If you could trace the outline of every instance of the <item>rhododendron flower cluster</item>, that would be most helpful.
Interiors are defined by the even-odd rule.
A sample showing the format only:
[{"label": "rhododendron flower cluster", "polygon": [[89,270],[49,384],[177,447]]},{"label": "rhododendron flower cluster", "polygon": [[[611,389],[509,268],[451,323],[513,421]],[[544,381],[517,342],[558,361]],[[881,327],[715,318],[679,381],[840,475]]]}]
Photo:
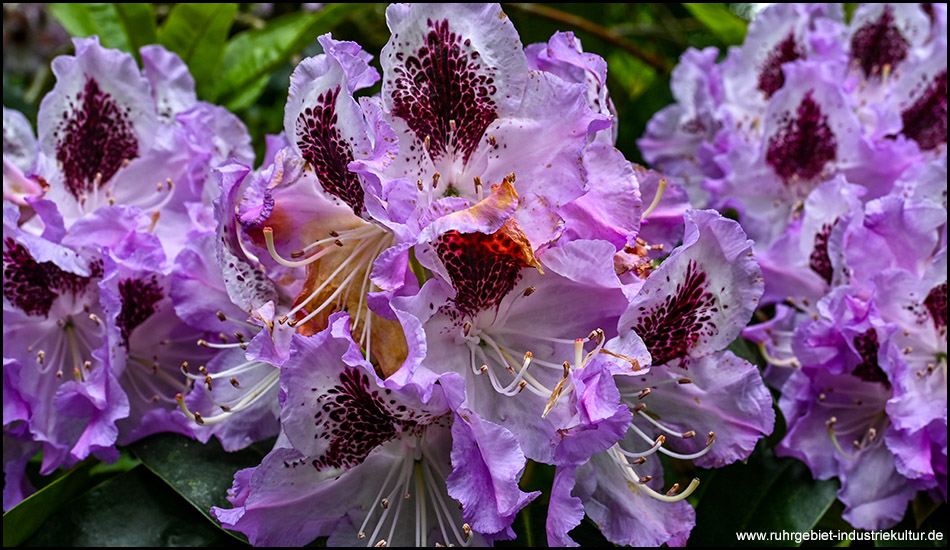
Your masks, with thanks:
[{"label": "rhododendron flower cluster", "polygon": [[[290,78],[282,135],[269,137],[266,157],[256,168],[244,125],[222,108],[196,100],[193,82],[180,58],[158,47],[142,48],[143,71],[130,55],[102,48],[95,38],[76,41],[76,53],[53,61],[57,84],[40,108],[38,138],[16,113],[4,111],[4,508],[10,508],[31,491],[23,474],[26,461],[42,446],[44,475],[92,455],[113,460],[119,447],[156,432],[172,431],[235,450],[274,436],[277,443],[259,466],[236,473],[228,507],[211,510],[224,527],[244,533],[254,545],[305,545],[324,535],[330,545],[480,545],[514,537],[513,518],[539,494],[518,487],[528,460],[555,466],[546,528],[550,544],[574,545],[568,533],[587,515],[617,544],[684,544],[696,520],[687,498],[700,482],[663,488],[661,453],[711,468],[745,459],[774,422],[771,398],[755,366],[724,349],[747,325],[766,284],[741,225],[712,210],[691,210],[682,188],[628,161],[614,146],[617,122],[606,84],[606,63],[567,32],[526,48],[499,5],[390,5],[386,17],[392,36],[380,54],[381,74],[358,44],[319,36],[323,53],[300,62]],[[379,95],[364,93],[381,81]]]},{"label": "rhododendron flower cluster", "polygon": [[777,451],[804,460],[818,479],[840,478],[844,518],[857,528],[880,529],[896,525],[916,492],[926,489],[937,502],[947,500],[947,335],[946,331],[947,237],[947,37],[946,4],[861,4],[847,24],[839,5],[781,4],[764,11],[750,26],[746,42],[716,64],[716,50],[688,51],[674,71],[672,87],[678,102],[655,115],[640,143],[646,159],[689,187],[698,203],[732,213],[753,239],[765,282],[763,303],[768,321],[748,328],[743,334],[759,343],[771,365],[768,378],[782,393],[780,404],[789,429]]}]

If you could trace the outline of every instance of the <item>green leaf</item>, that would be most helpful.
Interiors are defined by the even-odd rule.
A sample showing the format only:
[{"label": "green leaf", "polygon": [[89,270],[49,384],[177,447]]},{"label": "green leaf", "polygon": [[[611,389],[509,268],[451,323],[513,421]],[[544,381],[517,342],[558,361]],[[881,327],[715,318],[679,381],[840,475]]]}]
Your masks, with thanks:
[{"label": "green leaf", "polygon": [[237,11],[237,3],[181,3],[174,6],[159,32],[158,41],[169,50],[179,55],[188,66],[197,83],[197,91],[200,97],[208,97],[213,90],[214,80],[209,75],[214,75],[222,58],[226,41]]},{"label": "green leaf", "polygon": [[37,531],[49,517],[61,510],[69,500],[85,492],[107,479],[136,467],[140,463],[124,452],[116,463],[108,465],[90,458],[67,471],[7,512],[3,516],[3,545],[7,547],[21,544]]},{"label": "green leaf", "polygon": [[248,98],[248,90],[253,88],[260,93],[265,88],[258,84],[292,57],[300,52],[320,35],[330,31],[342,21],[367,8],[369,4],[351,3],[329,4],[317,13],[291,13],[272,20],[264,28],[247,30],[237,34],[228,42],[218,75],[214,96],[222,105],[230,105],[243,95],[240,104],[252,103],[258,97]]},{"label": "green leaf", "polygon": [[72,501],[43,524],[43,528],[25,543],[29,546],[77,546],[100,547],[125,546],[150,547],[185,546],[204,546],[219,540],[220,531],[192,512],[182,501],[180,497],[145,468],[140,466],[130,471],[112,478]]},{"label": "green leaf", "polygon": [[78,37],[99,36],[101,45],[110,48],[115,48],[132,53],[140,61],[138,51],[141,46],[156,42],[156,23],[151,4],[147,3],[53,3],[48,6],[54,17],[62,24],[71,35]]},{"label": "green leaf", "polygon": [[742,43],[746,34],[747,22],[735,14],[722,4],[710,3],[684,3],[683,6],[698,20],[726,45],[737,45]]},{"label": "green leaf", "polygon": [[210,507],[215,506],[230,508],[230,504],[226,499],[227,491],[232,487],[234,474],[241,469],[258,466],[272,445],[260,444],[241,451],[230,453],[225,451],[215,438],[204,444],[177,434],[165,433],[151,436],[132,445],[131,450],[145,466],[157,475],[208,519],[217,523],[210,515]]},{"label": "green leaf", "polygon": [[744,531],[765,532],[806,532],[813,528],[836,499],[837,482],[813,480],[808,469],[802,462],[789,458],[778,458],[761,443],[746,464],[734,464],[718,470],[710,480],[697,508],[696,526],[692,532],[689,541],[690,546],[752,545],[756,546],[789,545],[795,541],[768,541],[746,542],[738,541],[735,533]]}]

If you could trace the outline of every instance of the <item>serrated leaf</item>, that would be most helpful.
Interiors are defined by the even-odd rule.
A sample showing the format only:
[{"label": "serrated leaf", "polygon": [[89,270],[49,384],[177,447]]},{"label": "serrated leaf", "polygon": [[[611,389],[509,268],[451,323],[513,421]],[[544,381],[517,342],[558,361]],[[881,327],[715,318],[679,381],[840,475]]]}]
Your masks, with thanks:
[{"label": "serrated leaf", "polygon": [[140,466],[130,471],[114,477],[75,499],[43,524],[43,528],[26,542],[26,546],[48,546],[52,547],[73,546],[104,547],[121,546],[152,547],[185,546],[203,546],[217,541],[220,531],[189,509],[177,494],[144,467]]},{"label": "serrated leaf", "polygon": [[49,10],[71,35],[78,37],[99,36],[101,44],[106,47],[119,49],[133,54],[139,60],[138,50],[141,46],[156,42],[156,23],[151,4],[147,3],[49,3]]},{"label": "serrated leaf", "polygon": [[263,28],[244,31],[234,36],[227,44],[218,75],[214,96],[220,104],[230,105],[241,95],[241,104],[254,102],[255,97],[248,99],[248,90],[257,85],[258,94],[265,88],[258,84],[292,57],[300,52],[320,35],[332,30],[343,20],[368,7],[367,4],[351,3],[329,4],[317,13],[292,13],[272,20]]},{"label": "serrated leaf", "polygon": [[216,72],[223,55],[227,38],[237,12],[237,3],[181,3],[173,7],[158,34],[158,41],[169,50],[179,55],[188,66],[191,73],[196,77],[197,91],[200,97],[208,97],[214,88],[214,79],[208,77]]},{"label": "serrated leaf", "polygon": [[144,465],[172,488],[209,520],[217,523],[210,515],[211,506],[231,507],[226,498],[227,492],[232,486],[234,474],[241,469],[258,466],[272,445],[262,445],[231,453],[225,451],[215,438],[204,444],[177,434],[165,433],[151,436],[132,445],[131,449]]},{"label": "serrated leaf", "polygon": [[684,3],[683,6],[698,20],[726,45],[738,45],[742,43],[746,34],[747,22],[732,12],[722,4],[708,3]]},{"label": "serrated leaf", "polygon": [[718,470],[710,480],[697,509],[696,526],[689,537],[689,546],[750,545],[754,546],[789,545],[789,541],[737,541],[737,532],[805,532],[812,529],[835,500],[838,482],[813,480],[808,469],[802,462],[789,458],[779,458],[761,443],[746,464],[734,464]]}]

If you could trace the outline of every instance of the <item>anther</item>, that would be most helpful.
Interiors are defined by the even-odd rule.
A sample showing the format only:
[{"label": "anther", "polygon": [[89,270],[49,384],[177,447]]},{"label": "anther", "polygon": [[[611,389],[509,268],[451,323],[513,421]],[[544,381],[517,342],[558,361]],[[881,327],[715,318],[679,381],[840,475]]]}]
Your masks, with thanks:
[{"label": "anther", "polygon": [[631,410],[632,413],[636,413],[646,408],[645,404],[641,403],[633,407]]},{"label": "anther", "polygon": [[467,321],[463,324],[463,329],[462,333],[464,337],[468,336],[472,327],[472,326],[471,322]]},{"label": "anther", "polygon": [[87,360],[83,362],[83,368],[87,371],[91,371],[91,367],[92,367],[91,361]]},{"label": "anther", "polygon": [[218,311],[216,314],[217,318],[221,321],[223,322],[227,320],[227,318],[223,312],[222,311]]},{"label": "anther", "polygon": [[440,179],[441,175],[438,171],[433,174],[432,181],[432,186],[433,188],[437,187],[438,183]]},{"label": "anther", "polygon": [[677,381],[677,383],[682,385],[685,384],[689,384],[693,382],[692,379],[688,378],[682,378]]},{"label": "anther", "polygon": [[694,437],[696,434],[695,430],[691,430],[681,433],[681,437],[685,439]]},{"label": "anther", "polygon": [[431,149],[431,137],[427,135],[424,139],[424,148],[428,153]]},{"label": "anther", "polygon": [[456,120],[450,118],[449,122],[449,126],[450,132],[455,133],[457,130],[457,124]]},{"label": "anther", "polygon": [[89,314],[89,318],[92,322],[98,326],[101,322],[99,318],[94,314]]},{"label": "anther", "polygon": [[222,332],[218,334],[218,337],[222,343],[228,343],[229,341],[229,336]]},{"label": "anther", "polygon": [[204,339],[200,339],[197,341],[197,345],[203,347],[210,347],[209,343],[205,340]]},{"label": "anther", "polygon": [[45,360],[45,351],[40,349],[37,353],[37,362],[41,365],[43,365]]},{"label": "anther", "polygon": [[235,377],[231,377],[229,380],[229,381],[233,387],[237,388],[241,386],[240,385],[238,381]]},{"label": "anther", "polygon": [[488,141],[491,146],[495,146],[497,143],[497,141],[494,135],[489,135]]},{"label": "anther", "polygon": [[339,247],[343,247],[344,245],[344,244],[341,240],[337,239],[338,240],[335,240],[333,244]]},{"label": "anther", "polygon": [[712,431],[710,431],[707,437],[706,443],[705,444],[707,447],[711,445],[715,440],[715,433]]},{"label": "anther", "polygon": [[358,539],[365,539],[366,535],[365,532],[361,531],[357,534]]},{"label": "anther", "polygon": [[188,374],[189,372],[189,364],[187,361],[183,361],[181,365],[181,369],[184,374]]},{"label": "anther", "polygon": [[646,457],[639,457],[631,462],[631,465],[638,465],[642,464],[646,462]]},{"label": "anther", "polygon": [[202,375],[208,376],[210,374],[209,373],[204,365],[199,365],[198,370]]},{"label": "anther", "polygon": [[245,339],[244,335],[240,332],[236,332],[235,331],[234,336],[239,342],[243,342],[246,340]]},{"label": "anther", "polygon": [[62,379],[63,375],[63,371],[61,369],[56,371],[56,376],[58,379]]},{"label": "anther", "polygon": [[529,287],[524,291],[523,296],[525,297],[529,296],[535,292],[536,291],[536,287],[532,286],[533,287]]},{"label": "anther", "polygon": [[471,526],[467,523],[463,523],[462,527],[463,535],[463,540],[467,541],[471,535],[472,531]]},{"label": "anther", "polygon": [[518,387],[518,393],[519,393],[526,387],[527,383],[527,381],[523,380],[521,381],[520,381],[517,387]]},{"label": "anther", "polygon": [[674,483],[672,486],[666,493],[667,496],[673,496],[678,490],[680,486],[679,483]]},{"label": "anther", "polygon": [[203,420],[201,415],[199,412],[195,411],[193,414],[196,423],[200,424],[204,424],[204,420]]},{"label": "anther", "polygon": [[206,386],[209,391],[212,391],[212,378],[209,374],[209,376],[206,376],[205,381]]},{"label": "anther", "polygon": [[418,180],[417,181],[417,187],[419,191],[423,191],[424,189],[424,185],[422,180],[420,179]]},{"label": "anther", "polygon": [[648,475],[638,478],[638,482],[642,484],[646,484],[647,483],[653,479],[651,475]]},{"label": "anther", "polygon": [[[387,545],[387,543],[385,539],[381,540],[374,545],[374,547],[386,547]],[[428,136],[426,139],[428,140]]]},{"label": "anther", "polygon": [[651,394],[652,390],[649,388],[645,388],[638,394],[638,399],[642,399]]},{"label": "anther", "polygon": [[389,505],[389,501],[387,498],[383,498],[382,500],[381,498],[380,504],[383,509],[388,509]]}]

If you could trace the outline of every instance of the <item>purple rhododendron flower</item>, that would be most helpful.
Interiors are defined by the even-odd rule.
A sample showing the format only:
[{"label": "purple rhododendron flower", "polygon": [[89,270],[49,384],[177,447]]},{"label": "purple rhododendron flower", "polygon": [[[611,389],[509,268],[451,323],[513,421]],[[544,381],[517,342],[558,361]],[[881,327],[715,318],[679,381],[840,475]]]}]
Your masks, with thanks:
[{"label": "purple rhododendron flower", "polygon": [[646,159],[700,192],[693,199],[735,215],[754,242],[765,283],[764,303],[776,307],[769,320],[744,330],[744,335],[758,343],[769,364],[767,379],[782,390],[781,405],[789,430],[778,451],[804,460],[818,479],[840,478],[845,520],[862,529],[883,529],[897,524],[917,490],[927,490],[939,500],[946,500],[946,332],[944,296],[946,285],[946,5],[870,4],[860,6],[846,25],[839,6],[785,3],[770,8],[751,24],[746,41],[717,65],[715,50],[686,52],[673,75],[675,104],[656,114],[640,143]]}]

